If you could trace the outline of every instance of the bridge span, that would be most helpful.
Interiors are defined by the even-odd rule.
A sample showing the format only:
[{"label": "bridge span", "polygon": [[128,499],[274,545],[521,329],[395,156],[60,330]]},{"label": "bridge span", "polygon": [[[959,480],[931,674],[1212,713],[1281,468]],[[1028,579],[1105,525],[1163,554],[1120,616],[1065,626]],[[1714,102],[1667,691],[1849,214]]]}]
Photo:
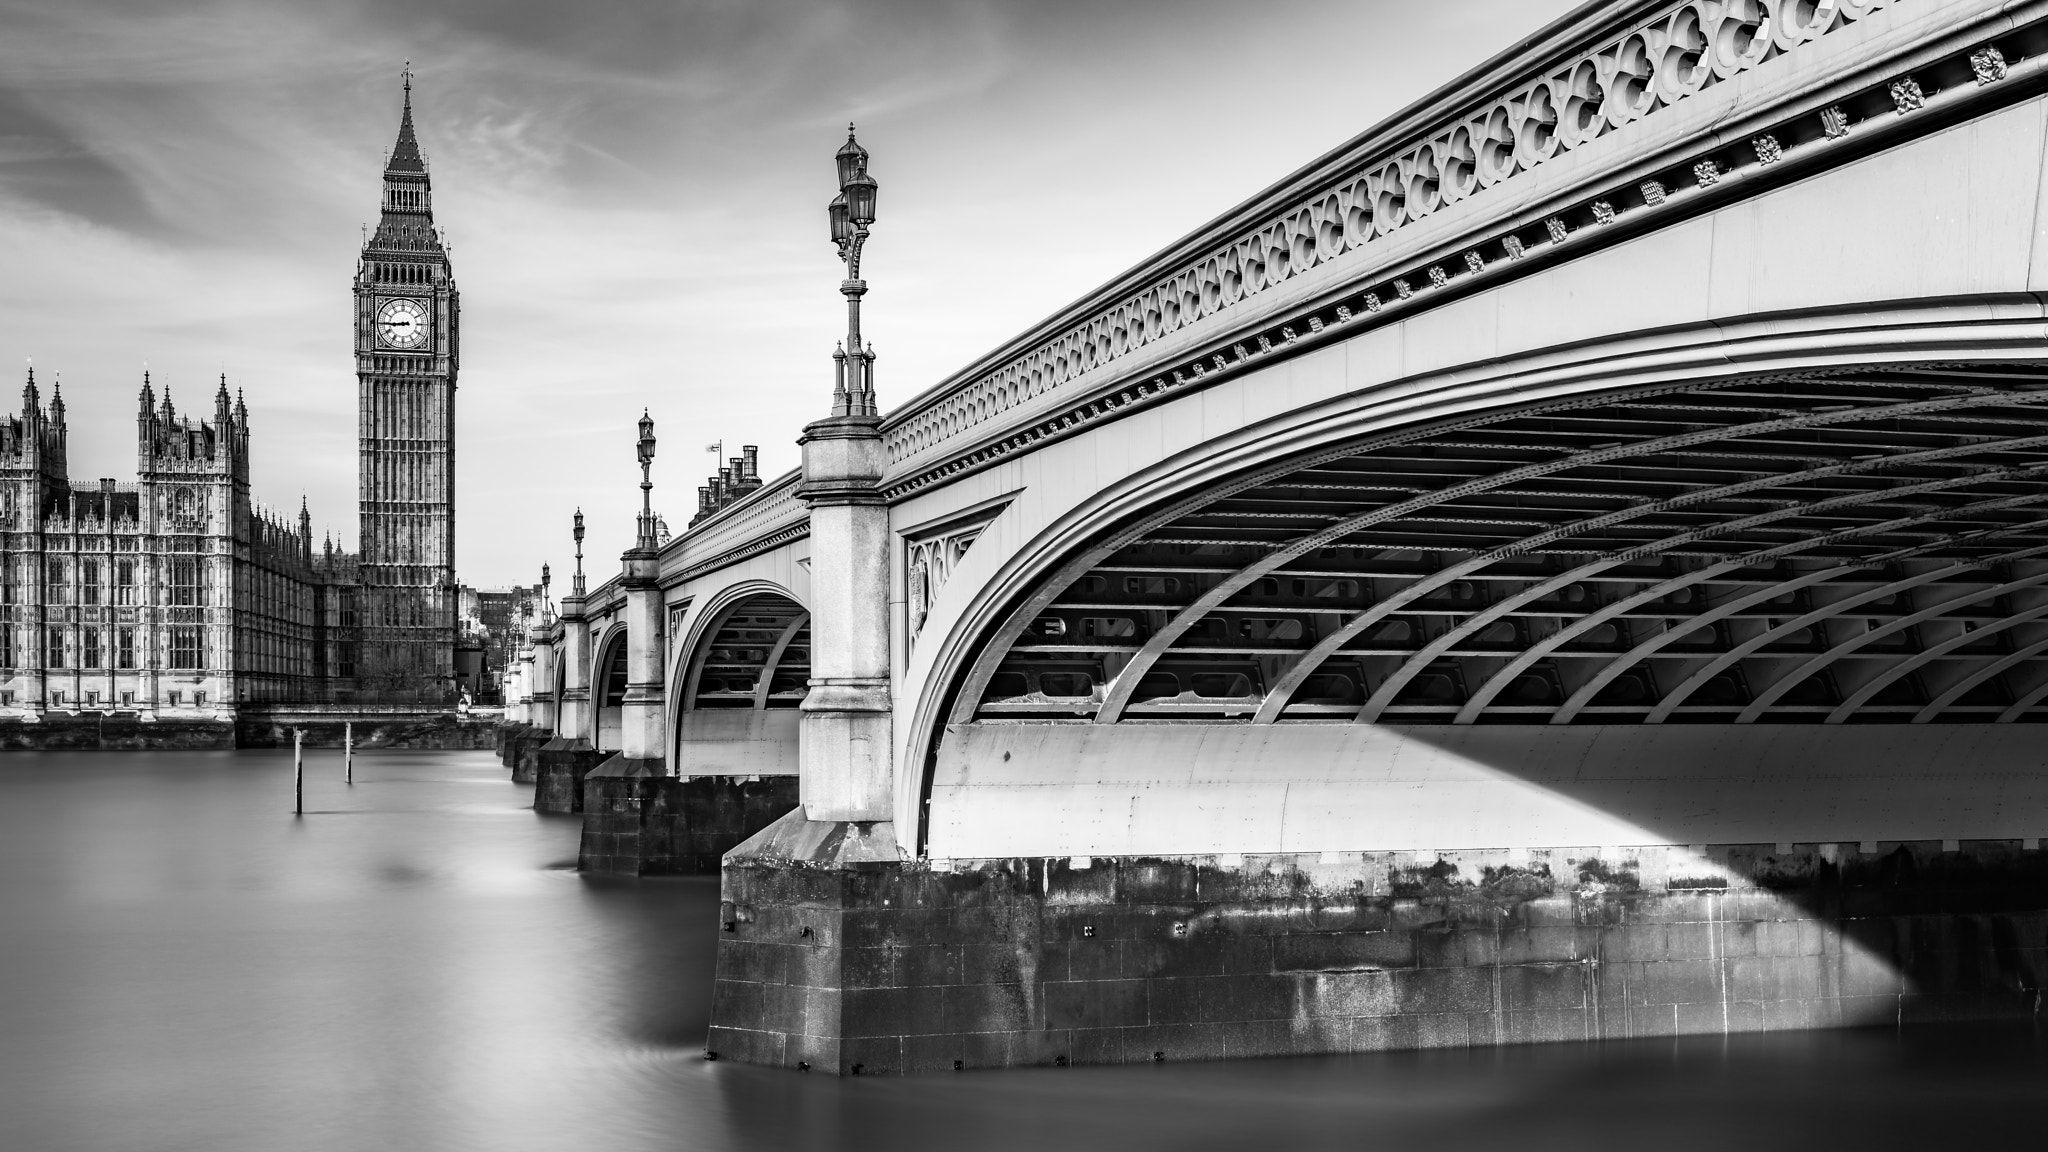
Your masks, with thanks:
[{"label": "bridge span", "polygon": [[851,1073],[1806,1027],[2035,1012],[2048,955],[2048,757],[2036,725],[2048,717],[2048,5],[1981,0],[1662,0],[1588,5],[1307,166],[903,405],[881,409],[857,318],[875,186],[853,141],[839,155],[852,326],[827,414],[803,430],[804,463],[658,544],[650,520],[617,577],[564,598],[560,617],[533,629],[515,739],[546,809],[585,812],[584,866],[633,873],[723,867],[726,904],[710,1049],[724,1057]]}]

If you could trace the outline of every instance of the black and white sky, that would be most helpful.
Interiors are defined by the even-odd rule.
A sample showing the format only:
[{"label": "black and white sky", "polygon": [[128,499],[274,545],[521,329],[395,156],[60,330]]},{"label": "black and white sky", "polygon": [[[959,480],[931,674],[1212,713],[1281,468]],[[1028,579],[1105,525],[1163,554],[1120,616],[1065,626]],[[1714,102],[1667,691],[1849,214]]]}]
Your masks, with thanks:
[{"label": "black and white sky", "polygon": [[[207,407],[218,374],[247,391],[257,500],[283,509],[309,499],[316,529],[355,546],[356,397],[350,348],[350,278],[398,122],[401,66],[412,62],[416,118],[463,297],[463,357],[458,404],[458,576],[476,586],[532,582],[543,559],[565,569],[572,511],[589,516],[589,570],[602,580],[630,539],[638,498],[633,427],[644,405],[659,423],[655,502],[680,530],[714,461],[704,445],[758,443],[767,476],[795,466],[800,425],[824,413],[843,306],[823,209],[835,189],[830,158],[855,120],[881,189],[864,316],[885,407],[900,402],[1196,226],[1567,11],[1566,0],[1470,0],[1433,4],[1354,0],[413,0],[0,0],[0,363],[60,378],[71,416],[71,475],[133,480],[135,398],[145,364],[182,406]],[[0,413],[15,411],[18,384],[4,385]]]}]

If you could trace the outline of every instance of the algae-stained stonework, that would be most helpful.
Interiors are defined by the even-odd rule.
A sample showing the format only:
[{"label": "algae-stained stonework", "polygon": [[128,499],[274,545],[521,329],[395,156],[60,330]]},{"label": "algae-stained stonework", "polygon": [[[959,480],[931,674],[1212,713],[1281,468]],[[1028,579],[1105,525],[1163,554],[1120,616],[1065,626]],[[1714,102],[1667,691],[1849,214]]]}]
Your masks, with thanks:
[{"label": "algae-stained stonework", "polygon": [[1259,857],[977,861],[946,868],[773,868],[746,861],[728,868],[710,1051],[723,1058],[845,1074],[911,1073],[1036,1064],[1126,1063],[1936,1021],[2032,1013],[2048,963],[2048,917],[2038,898],[2048,881],[2048,856],[2015,842],[1934,843],[1591,848],[1512,852],[1291,854]]}]

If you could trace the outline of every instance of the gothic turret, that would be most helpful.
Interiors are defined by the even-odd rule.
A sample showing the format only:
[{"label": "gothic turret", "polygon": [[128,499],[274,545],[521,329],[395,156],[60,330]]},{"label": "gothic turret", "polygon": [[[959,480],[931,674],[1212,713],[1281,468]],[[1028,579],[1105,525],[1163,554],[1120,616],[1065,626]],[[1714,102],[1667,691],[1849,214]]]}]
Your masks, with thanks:
[{"label": "gothic turret", "polygon": [[21,510],[44,508],[53,499],[61,503],[68,481],[64,410],[60,391],[53,399],[48,411],[44,410],[38,386],[31,367],[23,389],[20,417],[0,421],[0,469],[28,486],[15,489],[9,500],[12,507]]}]

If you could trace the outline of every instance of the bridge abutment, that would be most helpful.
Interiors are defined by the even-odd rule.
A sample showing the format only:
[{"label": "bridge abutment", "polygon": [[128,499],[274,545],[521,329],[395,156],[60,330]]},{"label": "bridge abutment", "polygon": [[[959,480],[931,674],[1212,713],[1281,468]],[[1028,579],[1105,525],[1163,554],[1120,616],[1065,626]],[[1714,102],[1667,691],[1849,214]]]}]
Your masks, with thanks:
[{"label": "bridge abutment", "polygon": [[[709,1049],[722,1058],[848,1074],[908,1073],[1027,1065],[1120,1063],[1770,1030],[2032,1015],[2048,959],[2048,855],[2028,841],[1540,848],[1475,852],[1021,859],[957,862],[944,870],[893,860],[836,859],[833,846],[795,844],[788,822],[728,856]],[[841,849],[860,826],[834,825]]]}]

